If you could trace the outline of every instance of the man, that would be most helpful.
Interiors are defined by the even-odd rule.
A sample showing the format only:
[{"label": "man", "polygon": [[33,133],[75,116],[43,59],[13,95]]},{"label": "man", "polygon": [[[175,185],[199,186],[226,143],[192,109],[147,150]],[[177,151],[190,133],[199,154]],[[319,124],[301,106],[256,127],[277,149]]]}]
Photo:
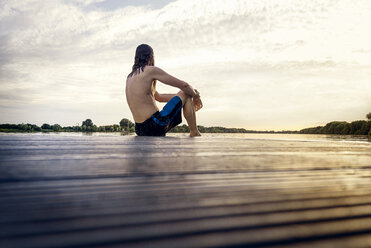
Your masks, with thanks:
[{"label": "man", "polygon": [[[135,122],[135,131],[138,136],[164,136],[169,130],[182,122],[181,111],[183,108],[183,114],[187,122],[190,129],[190,137],[201,136],[196,123],[196,116],[195,112],[203,107],[199,92],[187,83],[168,74],[160,68],[154,66],[154,55],[153,50],[149,45],[143,44],[137,47],[132,72],[128,75],[126,83],[126,98]],[[163,83],[181,89],[177,94],[161,94],[156,91],[156,82],[157,80]],[[156,101],[167,103],[160,112],[157,106]]]}]

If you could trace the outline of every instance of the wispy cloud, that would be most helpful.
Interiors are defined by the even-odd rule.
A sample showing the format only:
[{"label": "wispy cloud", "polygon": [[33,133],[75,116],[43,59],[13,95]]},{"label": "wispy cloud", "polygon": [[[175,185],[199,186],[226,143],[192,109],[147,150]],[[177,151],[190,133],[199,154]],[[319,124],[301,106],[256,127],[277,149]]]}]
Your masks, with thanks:
[{"label": "wispy cloud", "polygon": [[[144,1],[142,5],[123,6],[106,0],[50,1],[29,0],[25,1],[3,1],[0,5],[0,122],[49,122],[70,125],[90,116],[97,124],[115,123],[123,117],[131,116],[124,97],[124,81],[131,66],[136,46],[141,43],[147,43],[154,47],[157,65],[178,77],[188,81],[200,90],[206,106],[199,114],[200,124],[207,125],[239,126],[248,128],[265,129],[299,128],[336,119],[349,120],[361,118],[371,109],[371,85],[369,81],[371,74],[371,37],[369,33],[371,4],[368,0],[353,1],[345,0],[283,1],[262,1],[180,0],[171,2],[159,1],[155,7]],[[160,84],[159,90],[177,91]]]}]

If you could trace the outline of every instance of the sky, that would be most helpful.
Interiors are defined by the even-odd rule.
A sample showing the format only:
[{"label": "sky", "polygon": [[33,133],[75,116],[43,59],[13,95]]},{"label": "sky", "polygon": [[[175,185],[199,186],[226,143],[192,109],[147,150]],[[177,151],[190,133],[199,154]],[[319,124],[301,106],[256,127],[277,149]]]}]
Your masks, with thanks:
[{"label": "sky", "polygon": [[[144,42],[154,48],[156,65],[172,75],[189,83],[200,91],[204,106],[197,114],[198,124],[208,126],[240,127],[257,130],[298,130],[302,128],[326,124],[331,121],[351,121],[363,119],[371,109],[371,1],[367,0],[230,0],[174,0],[47,0],[0,0],[0,123],[20,123],[78,125],[88,117],[97,125],[117,124],[122,118],[132,119],[124,94],[126,76],[131,71],[136,47]],[[158,83],[157,90],[161,93],[176,93],[178,89]]]}]

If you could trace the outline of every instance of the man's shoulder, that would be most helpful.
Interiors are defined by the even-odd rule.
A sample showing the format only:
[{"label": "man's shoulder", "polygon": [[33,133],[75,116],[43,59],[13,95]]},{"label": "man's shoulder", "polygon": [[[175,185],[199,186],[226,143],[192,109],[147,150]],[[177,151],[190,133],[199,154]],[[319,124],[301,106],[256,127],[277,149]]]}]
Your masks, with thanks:
[{"label": "man's shoulder", "polygon": [[155,66],[151,66],[147,65],[144,69],[144,72],[150,73],[154,73],[160,70],[159,68]]},{"label": "man's shoulder", "polygon": [[148,73],[162,74],[166,72],[160,68],[156,66],[151,66],[147,65],[144,70],[147,70]]}]

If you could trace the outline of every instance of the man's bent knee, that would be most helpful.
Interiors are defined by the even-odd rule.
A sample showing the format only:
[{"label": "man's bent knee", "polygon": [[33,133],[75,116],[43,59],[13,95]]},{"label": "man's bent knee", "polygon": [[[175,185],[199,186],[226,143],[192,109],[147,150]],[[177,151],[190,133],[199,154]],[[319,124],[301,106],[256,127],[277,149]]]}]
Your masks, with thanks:
[{"label": "man's bent knee", "polygon": [[183,91],[179,91],[177,94],[177,96],[179,96],[181,98],[183,105],[190,99],[191,99],[191,96],[190,96]]}]

